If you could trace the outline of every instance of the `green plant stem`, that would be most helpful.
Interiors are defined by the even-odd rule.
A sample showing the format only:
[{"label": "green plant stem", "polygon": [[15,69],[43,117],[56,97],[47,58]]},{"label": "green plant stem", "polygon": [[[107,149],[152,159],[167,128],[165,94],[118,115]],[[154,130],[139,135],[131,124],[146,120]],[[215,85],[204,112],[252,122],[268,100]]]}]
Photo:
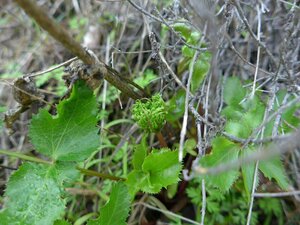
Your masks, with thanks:
[{"label": "green plant stem", "polygon": [[89,176],[95,176],[100,178],[107,179],[115,181],[124,181],[127,179],[120,177],[118,177],[107,174],[101,173],[91,170],[85,169],[80,167],[76,167],[76,169],[80,171],[82,173]]},{"label": "green plant stem", "polygon": [[10,156],[19,158],[24,160],[40,163],[52,165],[53,163],[49,161],[43,160],[36,157],[29,156],[19,152],[10,151],[6,150],[0,150],[0,154],[2,154]]},{"label": "green plant stem", "polygon": [[[48,161],[40,159],[36,157],[29,156],[19,152],[10,151],[6,150],[0,150],[0,154],[2,154],[10,156],[19,158],[24,160],[29,161],[51,165],[53,165],[53,162]],[[108,179],[116,181],[123,181],[127,179],[119,177],[118,177],[107,174],[101,173],[95,171],[82,168],[78,167],[75,168],[78,170],[82,173],[89,176],[94,176],[99,177],[104,179]]]}]

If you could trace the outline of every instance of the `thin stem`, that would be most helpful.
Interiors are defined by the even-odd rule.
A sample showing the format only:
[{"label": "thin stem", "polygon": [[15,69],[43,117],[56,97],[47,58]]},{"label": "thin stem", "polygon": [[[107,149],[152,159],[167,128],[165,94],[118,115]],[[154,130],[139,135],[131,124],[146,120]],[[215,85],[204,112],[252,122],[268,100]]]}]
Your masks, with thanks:
[{"label": "thin stem", "polygon": [[78,57],[73,57],[75,58],[72,58],[60,64],[53,67],[47,69],[43,71],[41,71],[34,73],[26,75],[26,77],[34,77],[42,75],[53,71],[63,66],[68,65],[74,61],[78,59]]},{"label": "thin stem", "polygon": [[219,166],[209,168],[198,166],[194,167],[194,171],[199,174],[217,174],[237,168],[238,168],[243,165],[244,166],[254,162],[258,160],[266,160],[271,158],[280,154],[283,154],[289,151],[293,151],[298,148],[300,147],[299,139],[300,137],[300,130],[299,130],[294,133],[290,135],[287,135],[286,138],[279,143],[277,143],[259,151],[257,151],[248,155],[247,157],[243,158],[239,158],[238,160],[234,160],[223,164],[217,165]]},{"label": "thin stem", "polygon": [[197,222],[187,218],[179,215],[170,211],[166,210],[163,210],[159,208],[153,206],[146,203],[140,202],[133,204],[133,206],[140,205],[142,205],[148,208],[153,210],[158,211],[166,215],[169,215],[174,217],[177,218],[181,219],[183,221],[193,224],[197,225],[201,225],[201,224]]},{"label": "thin stem", "polygon": [[29,156],[19,152],[10,151],[6,150],[0,150],[0,154],[2,154],[10,156],[19,158],[27,161],[31,161],[33,162],[46,164],[51,165],[54,163],[49,161],[48,161],[40,159],[40,158]]},{"label": "thin stem", "polygon": [[107,179],[115,181],[124,181],[127,179],[120,177],[119,177],[107,174],[98,172],[96,171],[85,169],[80,167],[76,167],[76,169],[80,171],[83,174],[90,176],[95,176],[100,178]]},{"label": "thin stem", "polygon": [[188,78],[186,94],[185,99],[185,109],[183,118],[183,122],[181,131],[180,135],[179,154],[178,158],[180,163],[183,159],[183,150],[185,137],[187,129],[188,113],[188,107],[190,92],[190,88],[192,77],[194,70],[194,66],[199,54],[199,52],[195,52],[194,56],[191,63],[191,69],[190,69]]},{"label": "thin stem", "polygon": [[37,5],[34,1],[28,0],[15,0],[16,3],[32,18],[36,21],[38,25],[48,32],[54,39],[61,43],[64,47],[70,51],[85,63],[85,64],[93,66],[93,71],[97,71],[98,74],[121,91],[126,95],[134,99],[139,99],[144,97],[143,95],[135,91],[130,85],[139,88],[139,86],[125,77],[121,76],[117,71],[107,65],[102,61],[97,58],[97,57],[92,51],[84,49],[80,44],[76,42],[68,32],[60,24],[56,23],[53,19],[48,16],[46,11]]},{"label": "thin stem", "polygon": [[289,196],[300,195],[300,190],[296,190],[296,191],[285,192],[269,193],[256,193],[255,192],[254,197],[258,198],[271,197],[282,197]]},{"label": "thin stem", "polygon": [[95,59],[90,55],[87,52],[80,44],[76,42],[68,32],[63,27],[56,23],[53,19],[48,16],[45,10],[40,7],[34,2],[30,0],[15,0],[16,3],[32,18],[38,23],[38,25],[48,32],[51,36],[61,43],[64,47],[71,51],[74,55],[78,56],[84,63],[91,65],[95,63]]},{"label": "thin stem", "polygon": [[[259,68],[260,56],[260,52],[261,48],[259,44],[258,46],[257,53],[257,59],[255,71],[253,85],[252,90],[251,97],[254,97],[255,93],[255,89],[257,80],[257,76]],[[260,43],[261,23],[261,12],[258,5],[256,6],[257,10],[258,17],[257,34],[257,39]]]}]

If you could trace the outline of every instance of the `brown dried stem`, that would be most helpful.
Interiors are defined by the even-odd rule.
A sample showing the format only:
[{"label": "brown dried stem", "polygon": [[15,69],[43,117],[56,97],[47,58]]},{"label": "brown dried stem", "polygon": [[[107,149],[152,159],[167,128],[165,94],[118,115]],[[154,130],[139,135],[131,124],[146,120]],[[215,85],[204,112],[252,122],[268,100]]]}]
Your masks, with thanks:
[{"label": "brown dried stem", "polygon": [[47,14],[45,10],[44,10],[31,0],[14,0],[18,5],[45,30],[54,38],[69,50],[86,64],[96,67],[94,69],[100,72],[104,79],[105,79],[110,83],[121,91],[126,95],[134,99],[145,97],[133,90],[133,88],[129,85],[134,82],[128,82],[128,79],[123,79],[121,75],[116,71],[112,68],[107,65],[103,62],[96,58],[94,54],[90,54],[78,43],[74,40],[71,36],[62,26],[58,24],[51,18]]}]

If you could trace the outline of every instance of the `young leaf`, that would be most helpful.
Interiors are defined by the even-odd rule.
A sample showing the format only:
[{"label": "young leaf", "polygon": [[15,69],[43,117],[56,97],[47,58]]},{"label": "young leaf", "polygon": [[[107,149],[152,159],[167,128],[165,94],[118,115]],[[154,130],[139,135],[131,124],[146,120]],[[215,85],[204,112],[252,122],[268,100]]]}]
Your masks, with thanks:
[{"label": "young leaf", "polygon": [[5,211],[6,219],[10,220],[9,224],[30,225],[52,225],[55,220],[59,219],[64,212],[65,204],[64,200],[61,197],[61,190],[56,180],[56,176],[51,167],[44,165],[25,163],[10,177],[5,194],[9,201],[5,205]]},{"label": "young leaf", "polygon": [[[200,59],[196,61],[194,65],[194,69],[192,77],[191,87],[191,91],[194,92],[199,88],[201,84],[209,70],[210,66],[209,60],[205,58],[208,58],[206,57],[201,57],[200,55]],[[189,66],[191,67],[192,63],[191,62]]]},{"label": "young leaf", "polygon": [[156,76],[158,75],[154,74],[153,70],[150,70],[148,69],[144,72],[145,73],[135,79],[134,78],[134,82],[140,86],[140,87],[144,88],[152,81],[158,77]]},{"label": "young leaf", "polygon": [[179,182],[179,174],[181,169],[181,165],[178,161],[178,151],[172,151],[166,148],[158,150],[153,150],[144,160],[142,166],[142,170],[138,169],[133,170],[128,176],[126,182],[129,187],[131,195],[134,195],[137,191],[141,190],[147,193],[158,193],[162,188],[175,183]]},{"label": "young leaf", "polygon": [[[155,190],[153,191],[159,192],[162,187],[166,187],[171,184],[177,183],[179,180],[179,174],[181,170],[181,165],[178,161],[178,151],[171,151],[170,149],[164,148],[163,149],[157,150],[153,150],[145,159],[142,168],[144,172],[149,174],[150,175],[149,179]],[[158,191],[157,189],[159,188],[154,188],[156,187],[160,187]]]},{"label": "young leaf", "polygon": [[281,188],[285,190],[288,188],[289,184],[281,161],[279,157],[276,157],[276,158],[268,160],[262,161],[259,165],[259,169],[267,178],[271,180],[272,178],[275,179],[278,184]]},{"label": "young leaf", "polygon": [[196,141],[193,139],[187,139],[184,144],[184,154],[188,153],[194,156],[198,155],[197,154],[197,151],[196,153],[195,149],[197,145]]},{"label": "young leaf", "polygon": [[[207,155],[202,158],[200,162],[202,167],[203,166],[208,167],[213,167],[219,165],[223,163],[227,163],[231,161],[237,160],[239,151],[236,145],[225,138],[223,137],[216,137],[212,142],[212,150],[211,154]],[[237,179],[239,174],[238,170],[231,170],[215,175],[206,176],[205,179],[212,185],[218,188],[222,191],[228,191],[231,186],[232,186],[233,182]]]},{"label": "young leaf", "polygon": [[231,105],[235,105],[233,106],[240,105],[238,104],[242,101],[246,94],[246,91],[244,87],[243,89],[241,82],[238,77],[229,77],[231,78],[227,78],[224,90],[224,100],[226,104]]},{"label": "young leaf", "polygon": [[100,209],[100,216],[99,218],[95,220],[89,221],[87,225],[126,225],[126,219],[130,210],[131,197],[129,195],[127,186],[123,183],[120,182],[113,186],[109,201],[107,203],[104,207]]},{"label": "young leaf", "polygon": [[91,90],[81,82],[77,82],[74,86],[70,98],[62,101],[57,107],[58,112],[56,116],[52,116],[44,109],[40,111],[37,115],[33,117],[30,128],[29,134],[32,144],[35,146],[36,150],[50,157],[54,160],[67,161],[81,161],[87,158],[91,153],[97,149],[99,138],[97,134],[97,129],[96,125],[97,121],[97,106],[95,98]]},{"label": "young leaf", "polygon": [[170,122],[174,122],[176,121],[183,116],[185,108],[184,106],[185,102],[185,92],[184,90],[180,90],[169,100],[168,105],[168,112],[166,116],[166,120]]},{"label": "young leaf", "polygon": [[149,99],[145,102],[140,101],[142,100],[137,100],[135,104],[133,106],[131,112],[132,110],[132,115],[134,120],[136,121],[139,126],[147,132],[157,132],[164,126],[166,118],[167,111],[166,110],[165,103],[160,94],[155,94]]},{"label": "young leaf", "polygon": [[147,148],[146,141],[147,135],[145,135],[142,140],[140,144],[136,145],[134,148],[134,152],[132,162],[133,166],[135,170],[142,170],[142,165],[147,154]]},{"label": "young leaf", "polygon": [[180,32],[183,37],[187,40],[190,37],[191,33],[191,28],[188,23],[184,23],[185,21],[181,22],[179,22],[172,25],[172,27],[173,27],[175,31]]},{"label": "young leaf", "polygon": [[[149,175],[144,173],[145,172],[137,170],[133,170],[128,174],[126,182],[129,188],[129,192],[133,197],[139,190],[143,190],[145,192],[150,193],[154,193],[154,191],[149,181]],[[159,192],[160,188],[159,190],[156,192]]]}]

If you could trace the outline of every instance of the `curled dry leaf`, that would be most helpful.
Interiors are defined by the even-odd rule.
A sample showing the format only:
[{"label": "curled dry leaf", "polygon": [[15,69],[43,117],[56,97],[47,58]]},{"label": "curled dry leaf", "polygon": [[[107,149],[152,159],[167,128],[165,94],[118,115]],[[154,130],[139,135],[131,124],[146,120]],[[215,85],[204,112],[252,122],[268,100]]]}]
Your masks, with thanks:
[{"label": "curled dry leaf", "polygon": [[19,119],[21,113],[22,113],[29,109],[33,102],[38,101],[36,100],[40,99],[41,95],[38,91],[34,81],[28,77],[22,77],[14,80],[13,85],[13,94],[14,98],[19,104],[18,108],[13,109],[9,109],[5,114],[4,121],[6,125],[6,126],[10,131],[10,133],[13,133],[13,130],[12,130],[14,122]]}]

